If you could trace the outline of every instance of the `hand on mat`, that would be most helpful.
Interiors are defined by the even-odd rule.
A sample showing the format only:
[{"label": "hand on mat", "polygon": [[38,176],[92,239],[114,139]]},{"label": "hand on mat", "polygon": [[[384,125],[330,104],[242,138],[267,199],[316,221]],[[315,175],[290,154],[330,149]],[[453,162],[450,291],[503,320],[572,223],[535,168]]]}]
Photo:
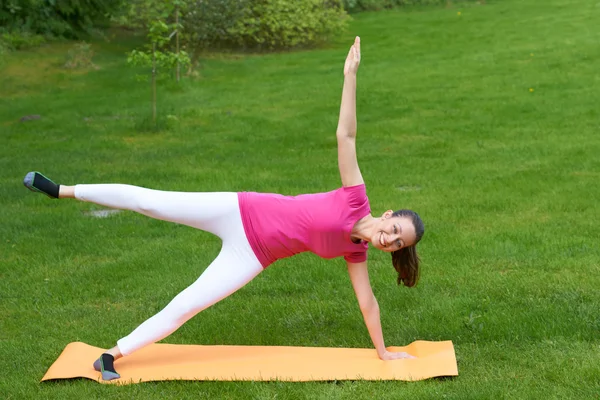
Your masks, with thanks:
[{"label": "hand on mat", "polygon": [[360,63],[361,54],[360,53],[360,37],[356,36],[354,44],[351,47],[345,62],[344,69],[344,75],[356,74]]},{"label": "hand on mat", "polygon": [[383,360],[387,360],[406,359],[415,359],[416,357],[409,354],[405,352],[392,352],[386,351],[379,357]]}]

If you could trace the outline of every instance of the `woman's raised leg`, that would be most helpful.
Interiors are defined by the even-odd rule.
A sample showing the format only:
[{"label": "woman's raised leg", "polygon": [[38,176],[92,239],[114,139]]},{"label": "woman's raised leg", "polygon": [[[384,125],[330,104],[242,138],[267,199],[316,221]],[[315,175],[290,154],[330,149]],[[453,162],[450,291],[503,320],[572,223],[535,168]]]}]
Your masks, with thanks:
[{"label": "woman's raised leg", "polygon": [[43,193],[54,198],[73,198],[83,201],[90,202],[112,208],[129,210],[137,212],[153,218],[182,224],[213,233],[221,237],[228,228],[223,222],[230,214],[239,212],[237,193],[229,192],[215,192],[211,193],[197,192],[175,192],[155,190],[124,184],[84,184],[72,186],[58,185],[38,172],[30,172],[24,179],[25,186],[34,191]]}]

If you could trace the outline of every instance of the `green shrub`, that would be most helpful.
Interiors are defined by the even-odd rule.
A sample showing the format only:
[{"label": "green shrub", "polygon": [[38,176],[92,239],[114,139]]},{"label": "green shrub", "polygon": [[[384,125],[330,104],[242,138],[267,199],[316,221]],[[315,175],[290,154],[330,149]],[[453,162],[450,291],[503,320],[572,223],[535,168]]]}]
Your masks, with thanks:
[{"label": "green shrub", "polygon": [[250,0],[217,0],[213,1],[197,0],[189,0],[187,9],[182,18],[184,40],[193,48],[212,48],[217,47],[230,46],[235,43],[234,37],[230,32],[244,15],[244,9],[250,4]]},{"label": "green shrub", "polygon": [[[163,0],[159,1],[153,0],[130,0],[124,2],[118,12],[111,16],[112,22],[122,27],[136,30],[138,34],[146,35],[151,23],[170,14],[172,7],[173,0]],[[189,0],[185,0],[184,3],[192,2]]]},{"label": "green shrub", "polygon": [[37,35],[26,32],[13,31],[4,33],[0,36],[0,41],[7,49],[14,50],[19,50],[38,46],[45,42],[45,38],[41,35]]},{"label": "green shrub", "polygon": [[243,11],[243,15],[232,27],[227,30],[233,42],[244,47],[271,49],[291,48],[313,44],[327,40],[330,36],[344,30],[349,18],[343,7],[341,0],[257,0],[249,3]]},{"label": "green shrub", "polygon": [[343,0],[343,5],[346,10],[351,13],[363,11],[375,11],[402,6],[415,5],[443,5],[453,3],[475,2],[477,0]]},{"label": "green shrub", "polygon": [[[343,7],[342,0],[182,0],[180,23],[183,25],[182,38],[187,49],[226,47],[235,47],[273,49],[279,49],[310,45],[326,40],[329,36],[344,29],[349,18]],[[130,0],[118,16],[113,17],[113,21],[125,27],[146,31],[149,23],[164,12],[170,0],[156,3],[145,0]],[[172,14],[167,22],[172,23]]]},{"label": "green shrub", "polygon": [[17,31],[46,36],[67,37],[73,38],[86,31],[105,20],[107,16],[121,5],[121,0],[0,0],[0,25],[4,32]]}]

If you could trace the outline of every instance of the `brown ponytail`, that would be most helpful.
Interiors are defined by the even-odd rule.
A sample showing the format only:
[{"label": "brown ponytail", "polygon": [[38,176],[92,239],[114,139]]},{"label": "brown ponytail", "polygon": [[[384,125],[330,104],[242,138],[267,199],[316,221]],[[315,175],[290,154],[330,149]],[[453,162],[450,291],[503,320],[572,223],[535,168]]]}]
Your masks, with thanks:
[{"label": "brown ponytail", "polygon": [[412,287],[417,284],[419,277],[419,258],[416,251],[415,245],[403,248],[392,253],[392,262],[395,269],[398,273],[398,277],[397,281],[398,285],[403,284],[408,287]]},{"label": "brown ponytail", "polygon": [[419,266],[420,260],[416,250],[416,245],[420,240],[424,233],[424,225],[418,214],[410,210],[399,210],[392,215],[395,216],[409,218],[412,222],[415,228],[416,238],[415,244],[396,251],[392,252],[392,262],[395,269],[398,273],[398,277],[397,281],[398,285],[403,284],[408,287],[412,287],[416,285],[419,279]]}]

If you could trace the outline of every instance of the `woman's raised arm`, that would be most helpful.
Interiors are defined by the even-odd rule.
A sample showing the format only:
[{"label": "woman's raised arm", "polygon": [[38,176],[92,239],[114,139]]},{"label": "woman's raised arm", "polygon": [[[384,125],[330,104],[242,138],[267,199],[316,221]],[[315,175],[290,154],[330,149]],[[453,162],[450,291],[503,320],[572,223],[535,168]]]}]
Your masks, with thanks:
[{"label": "woman's raised arm", "polygon": [[344,67],[344,81],[339,119],[336,133],[338,146],[338,165],[343,186],[352,186],[359,185],[364,183],[357,161],[355,140],[357,128],[356,115],[356,76],[360,60],[360,38],[356,37],[354,43],[350,49]]}]

